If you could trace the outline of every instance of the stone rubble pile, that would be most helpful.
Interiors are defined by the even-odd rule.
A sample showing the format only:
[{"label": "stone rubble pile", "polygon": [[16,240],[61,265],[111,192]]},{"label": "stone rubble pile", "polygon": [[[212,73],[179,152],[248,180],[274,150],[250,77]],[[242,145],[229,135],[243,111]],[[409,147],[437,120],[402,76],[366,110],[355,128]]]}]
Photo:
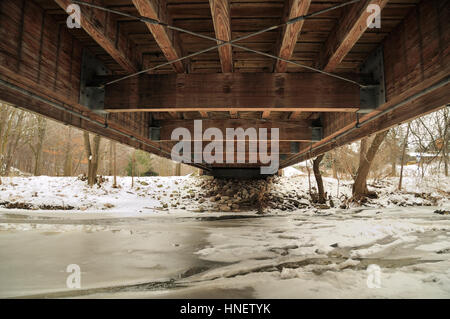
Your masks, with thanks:
[{"label": "stone rubble pile", "polygon": [[[278,177],[269,177],[265,179],[244,180],[242,179],[232,179],[204,178],[196,185],[195,189],[190,187],[186,190],[184,195],[175,198],[171,201],[170,206],[176,208],[186,209],[186,206],[192,206],[194,211],[201,212],[209,211],[232,212],[246,211],[256,209],[262,212],[265,208],[272,209],[278,209],[282,211],[293,211],[297,209],[310,207],[311,203],[305,195],[292,190],[286,191],[281,188],[277,187]],[[179,191],[174,191],[173,195],[179,195]]]}]

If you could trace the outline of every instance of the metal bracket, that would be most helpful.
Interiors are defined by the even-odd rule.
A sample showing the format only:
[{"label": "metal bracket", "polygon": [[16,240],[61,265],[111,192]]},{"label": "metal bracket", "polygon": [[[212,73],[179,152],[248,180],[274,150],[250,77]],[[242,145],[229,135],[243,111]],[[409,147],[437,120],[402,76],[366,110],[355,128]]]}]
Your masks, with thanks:
[{"label": "metal bracket", "polygon": [[91,110],[97,113],[101,113],[102,114],[106,113],[104,109],[105,89],[97,86],[93,86],[89,84],[97,76],[109,75],[111,72],[106,68],[102,62],[98,60],[95,56],[86,49],[84,49],[83,54],[81,71],[80,92],[80,104],[87,106]]},{"label": "metal bracket", "polygon": [[360,109],[356,113],[369,113],[378,108],[378,107],[386,102],[385,91],[384,65],[383,52],[383,47],[381,46],[374,50],[362,65],[360,69],[360,73],[366,86],[360,89]]},{"label": "metal bracket", "polygon": [[160,134],[161,128],[160,123],[158,120],[154,120],[153,117],[153,116],[150,112],[150,116],[148,126],[148,136],[150,140],[155,141],[160,141]]},{"label": "metal bracket", "polygon": [[322,140],[323,138],[323,129],[322,127],[316,126],[317,127],[312,127],[311,141],[314,142],[318,142]]},{"label": "metal bracket", "polygon": [[295,154],[300,152],[300,142],[292,142],[291,141],[290,146],[291,153],[294,153]]},{"label": "metal bracket", "polygon": [[150,128],[149,126],[149,136],[150,140],[155,141],[160,141],[160,127],[151,126]]}]

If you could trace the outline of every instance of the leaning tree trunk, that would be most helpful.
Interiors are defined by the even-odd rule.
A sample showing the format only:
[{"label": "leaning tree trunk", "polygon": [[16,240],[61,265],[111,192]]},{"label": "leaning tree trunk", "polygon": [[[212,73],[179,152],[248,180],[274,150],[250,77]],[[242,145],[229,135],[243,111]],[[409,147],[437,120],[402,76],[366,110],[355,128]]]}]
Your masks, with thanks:
[{"label": "leaning tree trunk", "polygon": [[380,146],[388,132],[388,130],[378,133],[377,133],[370,146],[366,153],[364,150],[366,141],[362,142],[361,152],[364,152],[364,154],[360,154],[360,162],[359,166],[353,186],[353,197],[357,198],[369,196],[374,194],[368,191],[367,184],[367,178],[370,171],[371,165]]},{"label": "leaning tree trunk", "polygon": [[322,204],[324,204],[326,201],[325,197],[324,190],[323,182],[320,170],[320,164],[324,156],[324,154],[322,154],[317,157],[313,162],[313,169],[318,189],[318,202]]}]

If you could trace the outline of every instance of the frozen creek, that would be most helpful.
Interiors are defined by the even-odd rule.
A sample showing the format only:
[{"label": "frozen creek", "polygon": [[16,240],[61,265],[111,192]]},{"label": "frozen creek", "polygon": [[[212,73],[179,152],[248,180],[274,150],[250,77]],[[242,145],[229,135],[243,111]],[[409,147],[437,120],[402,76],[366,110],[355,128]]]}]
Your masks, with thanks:
[{"label": "frozen creek", "polygon": [[[450,215],[433,214],[438,207],[399,207],[401,208],[333,209],[320,211],[308,209],[288,213],[276,212],[261,216],[254,213],[211,213],[179,212],[172,214],[143,213],[139,214],[76,212],[40,212],[4,209],[0,211],[0,297],[101,298],[391,298],[450,298]],[[81,270],[81,289],[66,288],[67,268],[69,264],[78,264]],[[380,288],[369,288],[367,267],[372,264],[380,266]]]}]

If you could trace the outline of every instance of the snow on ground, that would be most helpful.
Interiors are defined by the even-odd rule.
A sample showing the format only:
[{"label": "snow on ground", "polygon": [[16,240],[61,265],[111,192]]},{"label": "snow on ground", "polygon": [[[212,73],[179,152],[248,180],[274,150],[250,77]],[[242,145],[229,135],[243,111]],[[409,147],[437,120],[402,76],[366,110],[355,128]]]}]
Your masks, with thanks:
[{"label": "snow on ground", "polygon": [[[113,178],[107,176],[107,181],[98,186],[89,187],[86,182],[74,177],[41,177],[12,177],[2,178],[3,183],[0,187],[0,204],[7,208],[26,208],[35,210],[58,209],[68,209],[72,212],[80,211],[93,212],[125,212],[130,214],[160,212],[178,212],[196,210],[201,206],[202,210],[212,210],[215,199],[205,198],[205,186],[211,178],[207,176],[159,177],[145,177],[135,178],[133,188],[131,177],[118,177],[118,188],[112,188]],[[371,207],[426,206],[439,206],[450,202],[450,178],[433,176],[424,178],[413,176],[404,176],[402,192],[397,190],[398,178],[386,178],[381,181],[369,182],[369,189],[375,190],[380,195],[378,199],[370,200],[364,205]],[[289,176],[275,178],[272,187],[272,191],[294,200],[307,207],[315,206],[310,202],[308,177],[291,166],[287,171]],[[325,190],[331,199],[330,206],[339,207],[347,199],[351,197],[351,191],[352,181],[339,181],[325,176],[324,181]],[[246,184],[238,181],[239,187],[246,188]],[[314,192],[315,183],[312,177],[311,184]]]}]

